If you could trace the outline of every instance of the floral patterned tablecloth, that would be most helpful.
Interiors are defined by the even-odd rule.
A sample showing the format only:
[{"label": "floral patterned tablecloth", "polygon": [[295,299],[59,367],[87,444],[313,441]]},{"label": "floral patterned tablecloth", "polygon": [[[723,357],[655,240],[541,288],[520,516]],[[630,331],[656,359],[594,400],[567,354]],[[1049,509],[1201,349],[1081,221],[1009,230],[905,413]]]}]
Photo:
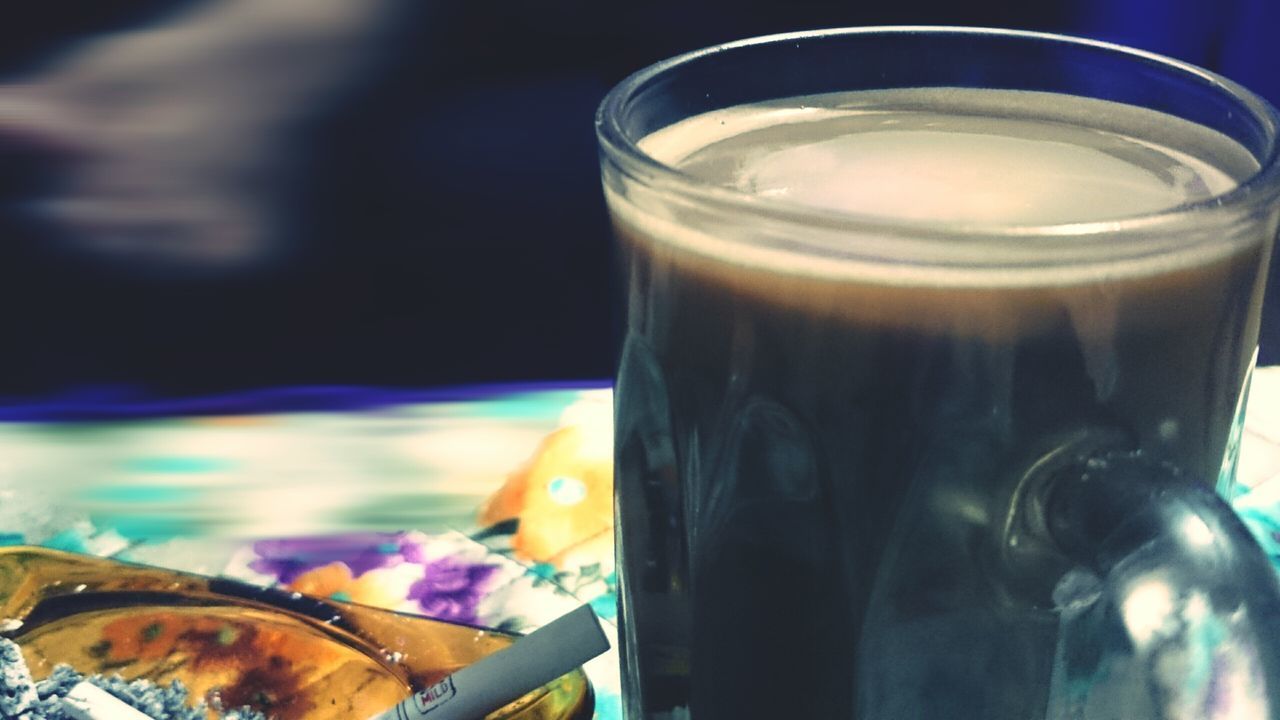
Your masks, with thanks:
[{"label": "floral patterned tablecloth", "polygon": [[[210,574],[221,574],[309,593],[515,631],[530,631],[584,602],[592,604],[616,642],[612,530],[611,395],[606,386],[587,384],[575,386],[470,389],[413,394],[330,388],[277,391],[188,402],[148,404],[127,399],[73,398],[0,412],[0,544],[32,543]],[[1256,372],[1240,457],[1238,510],[1274,559],[1280,564],[1280,367]],[[597,693],[597,718],[620,717],[617,654],[613,651],[587,666]]]}]

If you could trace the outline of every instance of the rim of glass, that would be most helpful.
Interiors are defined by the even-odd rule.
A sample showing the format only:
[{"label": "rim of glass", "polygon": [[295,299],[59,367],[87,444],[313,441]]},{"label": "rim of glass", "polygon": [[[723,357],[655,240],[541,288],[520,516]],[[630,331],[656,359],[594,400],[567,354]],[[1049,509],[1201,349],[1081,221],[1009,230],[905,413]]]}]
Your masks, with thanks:
[{"label": "rim of glass", "polygon": [[[786,223],[875,232],[882,235],[997,241],[1002,239],[1036,237],[1068,237],[1076,241],[1124,232],[1148,232],[1178,225],[1193,227],[1210,219],[1210,215],[1225,216],[1233,212],[1253,213],[1280,197],[1280,112],[1261,97],[1221,75],[1174,58],[1113,43],[1070,35],[996,28],[919,25],[898,25],[824,29],[765,35],[707,47],[678,55],[637,71],[615,86],[603,99],[594,118],[598,140],[606,156],[615,162],[623,173],[645,184],[666,183],[685,197]],[[662,162],[645,153],[623,128],[621,120],[635,94],[657,78],[703,58],[749,47],[840,36],[905,34],[910,33],[1001,37],[1093,48],[1160,66],[1212,85],[1258,118],[1270,130],[1270,144],[1266,157],[1258,158],[1260,169],[1226,193],[1157,211],[1109,219],[1046,224],[1018,224],[962,223],[889,217],[807,206],[749,193],[710,183]]]}]

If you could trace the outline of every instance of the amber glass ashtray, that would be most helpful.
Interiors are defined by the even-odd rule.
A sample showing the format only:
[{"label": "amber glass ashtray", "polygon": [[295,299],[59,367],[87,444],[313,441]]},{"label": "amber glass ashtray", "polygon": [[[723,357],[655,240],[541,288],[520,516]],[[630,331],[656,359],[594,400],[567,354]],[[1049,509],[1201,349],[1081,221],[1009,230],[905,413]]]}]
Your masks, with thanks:
[{"label": "amber glass ashtray", "polygon": [[[195,699],[216,700],[228,708],[248,706],[278,720],[363,720],[386,710],[418,690],[513,642],[513,635],[218,579],[38,548],[0,548],[0,635],[18,643],[36,680],[48,676],[59,663],[85,674],[117,674],[128,680],[146,679],[163,685],[180,680]],[[554,681],[489,715],[490,719],[551,720],[590,718],[594,708],[590,685],[581,668]]]}]

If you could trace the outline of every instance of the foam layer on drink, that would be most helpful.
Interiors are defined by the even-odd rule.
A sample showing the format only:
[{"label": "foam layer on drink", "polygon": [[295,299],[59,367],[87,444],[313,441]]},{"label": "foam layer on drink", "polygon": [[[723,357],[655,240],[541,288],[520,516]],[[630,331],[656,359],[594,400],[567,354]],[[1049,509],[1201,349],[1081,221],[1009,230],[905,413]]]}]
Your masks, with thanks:
[{"label": "foam layer on drink", "polygon": [[[616,218],[646,236],[705,258],[795,275],[868,280],[881,284],[970,286],[1072,284],[1096,278],[1098,262],[1106,263],[1109,274],[1146,275],[1201,264],[1242,249],[1221,231],[1187,238],[1136,237],[1152,248],[1115,252],[1095,247],[1108,239],[1086,235],[1078,245],[1032,228],[1077,223],[1105,223],[1156,213],[1222,195],[1256,172],[1259,165],[1243,147],[1214,130],[1155,111],[1103,101],[1048,93],[962,89],[912,89],[832,94],[735,107],[689,118],[642,139],[641,150],[709,185],[758,197],[757,216],[735,228],[698,210],[667,212],[656,203],[609,194]],[[784,227],[780,215],[806,210],[816,218],[812,228]],[[918,240],[941,236],[948,245],[901,243],[903,234]],[[909,229],[904,233],[884,229],[894,223]]]},{"label": "foam layer on drink", "polygon": [[[889,219],[1001,225],[1036,225],[1106,220],[1156,212],[1228,192],[1239,182],[1225,170],[1184,151],[1106,128],[1026,116],[995,106],[981,107],[972,92],[933,93],[950,99],[932,104],[920,91],[909,93],[866,93],[880,98],[880,105],[857,95],[818,97],[796,106],[740,106],[690,119],[645,138],[641,147],[654,156],[710,183],[803,206]],[[1223,159],[1248,171],[1247,162],[1230,156],[1244,151],[1236,146]],[[1032,97],[1010,93],[988,93],[996,97],[1014,95],[1025,113]],[[1128,110],[1104,104],[1097,111],[1113,115]],[[1060,119],[1052,107],[1044,107],[1041,115]],[[1042,104],[1053,102],[1040,94]]]}]

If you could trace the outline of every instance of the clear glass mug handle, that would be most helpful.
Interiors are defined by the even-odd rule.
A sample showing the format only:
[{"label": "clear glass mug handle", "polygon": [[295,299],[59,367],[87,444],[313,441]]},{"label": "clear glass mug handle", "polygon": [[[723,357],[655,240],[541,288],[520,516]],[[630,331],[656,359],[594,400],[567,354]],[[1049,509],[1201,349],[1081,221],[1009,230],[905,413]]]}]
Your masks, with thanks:
[{"label": "clear glass mug handle", "polygon": [[1092,441],[1063,452],[1034,470],[1015,511],[1023,535],[1039,535],[1032,544],[1058,552],[1065,568],[1051,591],[1060,622],[1046,720],[1262,720],[1280,718],[1280,580],[1270,562],[1231,508],[1205,485],[1181,476],[1176,469],[1147,459],[1142,453],[1097,440],[1099,433],[1089,433]]}]

